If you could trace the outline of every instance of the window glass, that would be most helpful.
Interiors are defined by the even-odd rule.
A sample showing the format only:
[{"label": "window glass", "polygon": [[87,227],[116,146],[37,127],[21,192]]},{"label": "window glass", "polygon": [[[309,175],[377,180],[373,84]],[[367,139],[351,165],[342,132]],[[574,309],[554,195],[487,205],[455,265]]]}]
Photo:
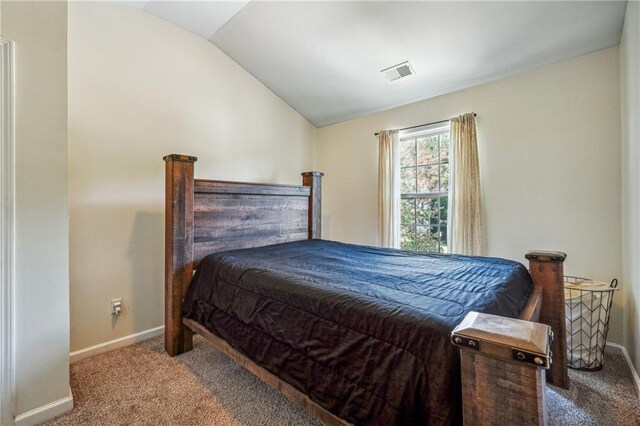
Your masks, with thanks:
[{"label": "window glass", "polygon": [[400,140],[401,192],[401,248],[407,250],[448,253],[447,240],[447,220],[449,177],[449,130],[448,126],[428,130],[410,135],[401,136]]}]

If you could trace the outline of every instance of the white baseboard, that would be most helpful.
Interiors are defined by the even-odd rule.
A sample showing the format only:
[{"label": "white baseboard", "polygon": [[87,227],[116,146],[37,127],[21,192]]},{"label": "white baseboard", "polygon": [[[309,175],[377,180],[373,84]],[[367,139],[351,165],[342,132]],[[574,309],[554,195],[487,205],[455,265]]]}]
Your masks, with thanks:
[{"label": "white baseboard", "polygon": [[137,343],[161,335],[164,331],[164,325],[137,333],[89,347],[69,353],[70,363],[74,363],[83,359],[96,355],[120,348]]},{"label": "white baseboard", "polygon": [[611,342],[607,342],[605,348],[605,353],[609,353],[619,355],[623,355],[623,345],[617,343]]},{"label": "white baseboard", "polygon": [[640,400],[640,378],[637,371],[634,366],[626,349],[623,345],[618,344],[610,342],[608,342],[605,348],[605,352],[619,354],[621,354],[625,359],[631,372],[633,381],[636,389],[636,392]]},{"label": "white baseboard", "polygon": [[53,418],[68,411],[73,409],[73,397],[70,388],[68,396],[58,400],[16,416],[14,423],[15,426],[31,426],[36,425]]}]

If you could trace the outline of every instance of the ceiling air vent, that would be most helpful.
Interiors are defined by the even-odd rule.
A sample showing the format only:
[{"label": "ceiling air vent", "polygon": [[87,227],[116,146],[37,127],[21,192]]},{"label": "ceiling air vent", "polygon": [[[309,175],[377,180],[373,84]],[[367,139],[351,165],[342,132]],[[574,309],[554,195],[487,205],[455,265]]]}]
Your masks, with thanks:
[{"label": "ceiling air vent", "polygon": [[416,73],[408,61],[404,62],[382,70],[381,71],[389,81],[393,81]]}]

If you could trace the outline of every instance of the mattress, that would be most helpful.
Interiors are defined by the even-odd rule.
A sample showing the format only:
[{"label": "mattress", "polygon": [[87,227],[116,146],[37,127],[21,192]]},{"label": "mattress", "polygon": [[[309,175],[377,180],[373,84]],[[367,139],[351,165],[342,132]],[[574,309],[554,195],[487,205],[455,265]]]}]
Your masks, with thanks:
[{"label": "mattress", "polygon": [[455,424],[461,422],[460,364],[458,351],[449,341],[450,333],[470,310],[517,318],[534,287],[523,264],[505,259],[439,254],[428,254],[318,240],[308,240],[254,248],[222,252],[207,256],[199,265],[185,299],[183,316],[198,322],[258,364],[306,394],[315,402],[341,418],[358,425]]}]

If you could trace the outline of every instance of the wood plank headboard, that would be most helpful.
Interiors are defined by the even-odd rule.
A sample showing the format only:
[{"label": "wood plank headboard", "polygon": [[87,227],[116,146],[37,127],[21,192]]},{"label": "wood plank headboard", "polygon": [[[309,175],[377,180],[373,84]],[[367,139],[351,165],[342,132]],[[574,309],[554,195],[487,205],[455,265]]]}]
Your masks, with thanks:
[{"label": "wood plank headboard", "polygon": [[316,238],[321,237],[321,181],[323,172],[302,172],[302,185],[283,185],[194,179],[194,164],[198,158],[189,155],[171,154],[164,157],[166,166],[165,247],[165,346],[171,357],[191,349],[191,331],[182,325],[181,316],[183,300],[195,269],[202,258],[209,254],[220,251]]}]

